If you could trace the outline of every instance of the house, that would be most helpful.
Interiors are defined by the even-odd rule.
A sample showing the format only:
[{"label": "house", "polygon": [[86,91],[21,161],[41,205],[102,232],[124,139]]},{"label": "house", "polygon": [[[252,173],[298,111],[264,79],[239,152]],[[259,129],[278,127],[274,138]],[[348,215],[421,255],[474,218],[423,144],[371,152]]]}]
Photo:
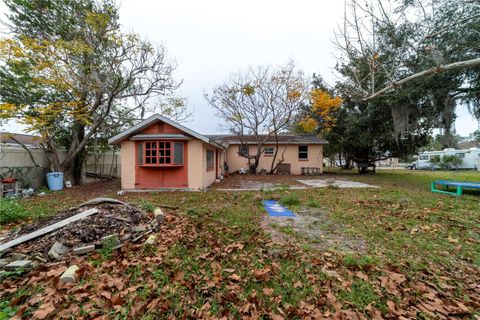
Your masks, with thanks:
[{"label": "house", "polygon": [[[297,175],[302,174],[302,168],[319,168],[320,173],[323,173],[323,145],[328,143],[325,139],[312,135],[281,134],[277,136],[278,142],[278,149],[275,161],[290,165],[290,174]],[[231,173],[237,171],[241,168],[248,168],[248,159],[241,155],[246,154],[254,155],[257,151],[257,137],[252,135],[246,135],[241,137],[234,135],[216,135],[209,137],[226,146],[225,154],[225,158]],[[259,139],[264,142],[262,146],[263,150],[260,159],[257,171],[265,170],[270,173],[273,158],[275,154],[277,143],[274,136],[260,135]]]},{"label": "house", "polygon": [[[203,135],[160,115],[156,114],[125,131],[109,139],[109,144],[121,146],[121,171],[122,189],[130,190],[137,189],[187,189],[198,190],[206,188],[212,184],[218,176],[224,173],[224,163],[228,164],[230,172],[235,172],[242,168],[248,168],[248,159],[240,154],[256,152],[256,143],[253,136],[245,136],[241,138],[231,135]],[[323,158],[323,145],[328,141],[311,135],[279,135],[278,140],[278,150],[277,161],[281,158],[283,163],[289,163],[291,174],[300,174],[303,167],[316,167],[321,173]],[[276,144],[273,137],[269,137],[264,144],[258,170],[264,169],[270,171]]]},{"label": "house", "polygon": [[159,189],[166,188],[189,189],[203,189],[211,185],[220,174],[223,163],[224,146],[209,138],[160,115],[156,114],[125,131],[109,139],[109,144],[121,145],[121,173],[122,189]]}]

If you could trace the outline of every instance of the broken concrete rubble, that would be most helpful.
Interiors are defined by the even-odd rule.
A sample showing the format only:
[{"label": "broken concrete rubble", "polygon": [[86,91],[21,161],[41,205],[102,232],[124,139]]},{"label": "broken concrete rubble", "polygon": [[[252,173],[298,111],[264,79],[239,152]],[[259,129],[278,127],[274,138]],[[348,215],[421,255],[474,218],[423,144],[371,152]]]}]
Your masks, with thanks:
[{"label": "broken concrete rubble", "polygon": [[150,228],[146,225],[144,224],[140,225],[134,226],[132,228],[132,232],[138,233],[141,232],[145,232]]},{"label": "broken concrete rubble", "polygon": [[155,245],[157,241],[157,237],[154,235],[150,235],[147,239],[144,244],[147,246],[151,246]]},{"label": "broken concrete rubble", "polygon": [[94,251],[95,249],[95,245],[86,245],[88,246],[84,246],[73,248],[73,253],[74,253],[78,255],[86,254]]},{"label": "broken concrete rubble", "polygon": [[11,254],[10,253],[9,258],[12,260],[24,260],[28,258],[28,256],[27,255],[22,253],[15,252]]},{"label": "broken concrete rubble", "polygon": [[0,268],[1,268],[10,263],[12,261],[9,259],[0,259]]},{"label": "broken concrete rubble", "polygon": [[118,238],[118,234],[114,233],[116,234],[111,234],[107,236],[102,237],[101,239],[102,247],[105,248],[113,248],[119,245],[120,243],[119,239]]},{"label": "broken concrete rubble", "polygon": [[[159,230],[159,225],[165,221],[165,214],[161,209],[155,210],[154,217],[147,215],[141,210],[124,202],[108,199],[94,199],[94,201],[87,203],[82,207],[71,208],[52,216],[46,217],[3,236],[4,240],[0,246],[3,250],[0,256],[0,271],[5,270],[15,270],[19,268],[31,270],[40,263],[49,266],[51,261],[65,260],[71,258],[73,254],[79,255],[88,254],[101,247],[115,250],[120,248],[128,242],[132,243],[148,237],[145,242],[148,245],[154,245],[157,241],[157,237],[148,235]],[[94,203],[96,207],[88,207]]]},{"label": "broken concrete rubble", "polygon": [[10,248],[22,243],[36,238],[52,232],[58,229],[89,216],[98,213],[98,209],[88,209],[90,210],[83,211],[75,215],[68,218],[47,226],[47,227],[42,228],[30,233],[24,235],[3,244],[0,244],[0,251]]},{"label": "broken concrete rubble", "polygon": [[4,269],[7,271],[14,271],[18,269],[30,269],[35,266],[32,260],[16,260],[12,262],[11,262],[4,266]]},{"label": "broken concrete rubble", "polygon": [[156,208],[154,211],[154,216],[156,220],[157,221],[159,222],[157,223],[163,223],[165,218],[165,216],[163,212],[160,208]]},{"label": "broken concrete rubble", "polygon": [[60,282],[63,283],[72,283],[76,281],[76,273],[79,269],[80,268],[76,265],[71,265],[73,266],[68,267],[64,273],[60,276]]},{"label": "broken concrete rubble", "polygon": [[51,259],[56,260],[60,259],[61,256],[65,253],[69,251],[69,247],[66,246],[59,242],[55,242],[50,249],[48,253],[48,255]]},{"label": "broken concrete rubble", "polygon": [[43,254],[36,252],[38,253],[33,254],[31,257],[31,259],[35,260],[42,263],[46,263],[48,260]]}]

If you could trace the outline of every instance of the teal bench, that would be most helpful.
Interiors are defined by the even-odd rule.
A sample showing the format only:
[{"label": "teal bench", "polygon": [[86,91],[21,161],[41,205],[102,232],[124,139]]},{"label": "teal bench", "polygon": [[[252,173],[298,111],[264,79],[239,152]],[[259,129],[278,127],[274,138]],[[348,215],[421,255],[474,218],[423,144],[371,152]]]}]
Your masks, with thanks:
[{"label": "teal bench", "polygon": [[[460,196],[463,194],[463,189],[480,189],[480,182],[466,182],[456,181],[442,180],[438,180],[431,183],[431,192],[446,194]],[[448,188],[451,187],[455,187],[457,191],[449,191]],[[443,189],[437,189],[437,186],[443,186]]]}]

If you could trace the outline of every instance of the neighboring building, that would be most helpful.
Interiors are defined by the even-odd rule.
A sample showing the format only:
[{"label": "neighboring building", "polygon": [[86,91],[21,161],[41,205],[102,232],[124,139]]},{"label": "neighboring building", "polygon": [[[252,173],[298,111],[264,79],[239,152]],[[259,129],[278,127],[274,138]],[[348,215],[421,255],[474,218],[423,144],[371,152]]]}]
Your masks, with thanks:
[{"label": "neighboring building", "polygon": [[37,188],[44,184],[45,177],[49,164],[48,158],[45,153],[40,144],[41,138],[30,135],[2,132],[0,132],[0,178],[14,178],[20,180],[22,189],[30,187]]},{"label": "neighboring building", "polygon": [[[290,164],[290,174],[299,175],[302,173],[302,167],[310,167],[319,168],[320,172],[323,172],[323,145],[328,143],[325,139],[312,135],[304,135],[282,134],[278,136],[278,150],[275,162],[282,161],[282,163]],[[257,138],[252,135],[243,136],[241,141],[240,137],[233,135],[213,135],[209,137],[221,143],[226,146],[226,161],[229,167],[229,171],[234,172],[242,168],[248,169],[249,164],[247,159],[240,154],[247,154],[254,155],[257,151]],[[260,136],[261,141],[265,141],[262,147],[263,148],[257,171],[263,170],[270,171],[276,146],[275,137],[271,136],[269,137],[265,136]]]},{"label": "neighboring building", "polygon": [[[0,132],[0,177],[20,179],[23,187],[29,187],[38,188],[46,183],[45,178],[45,174],[50,170],[50,162],[48,157],[41,145],[41,137],[23,134]],[[110,150],[102,153],[88,154],[85,160],[85,172],[88,177],[120,177],[120,164],[121,160],[118,154]],[[66,153],[64,149],[58,149],[57,153],[61,162],[64,158]]]},{"label": "neighboring building", "polygon": [[480,167],[480,148],[461,149],[447,148],[441,151],[426,151],[419,154],[417,159],[414,163],[413,169],[439,169],[431,163],[431,159],[435,157],[441,158],[447,155],[453,155],[457,157],[463,161],[458,165],[457,169],[474,169],[478,170]]},{"label": "neighboring building", "polygon": [[[121,169],[122,189],[151,189],[174,188],[199,190],[210,186],[224,171],[224,161],[229,167],[229,172],[235,172],[242,168],[248,169],[248,159],[239,154],[248,152],[252,155],[256,150],[256,143],[253,136],[245,136],[242,143],[238,137],[230,135],[202,135],[160,115],[154,115],[120,134],[109,139],[109,143],[121,145]],[[283,159],[283,163],[290,164],[291,174],[301,174],[302,167],[317,167],[322,173],[323,153],[323,145],[328,141],[314,136],[280,135],[277,160]],[[270,170],[273,155],[275,151],[275,143],[272,136],[263,146],[264,150],[257,170]]]},{"label": "neighboring building", "polygon": [[393,167],[401,165],[398,158],[387,158],[387,159],[375,161],[376,168],[377,167]]}]

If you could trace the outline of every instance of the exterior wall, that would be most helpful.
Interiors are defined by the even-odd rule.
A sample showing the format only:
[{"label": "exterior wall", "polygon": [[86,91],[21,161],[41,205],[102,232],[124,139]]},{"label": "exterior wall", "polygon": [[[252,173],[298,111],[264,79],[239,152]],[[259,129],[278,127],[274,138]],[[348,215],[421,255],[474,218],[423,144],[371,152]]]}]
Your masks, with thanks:
[{"label": "exterior wall", "polygon": [[203,169],[205,166],[203,156],[203,143],[199,140],[192,140],[187,142],[187,147],[189,156],[188,161],[188,188],[193,189],[203,189]]},{"label": "exterior wall", "polygon": [[142,131],[139,133],[144,134],[184,134],[184,132],[166,123],[161,122],[157,122],[146,128]]},{"label": "exterior wall", "polygon": [[[138,159],[139,149],[144,147],[145,143],[149,141],[148,139],[143,141],[130,141],[133,145],[133,149],[128,151],[133,158],[133,171],[134,181],[133,188],[138,189],[151,189],[174,188],[188,188],[188,180],[189,162],[188,141],[177,141],[184,143],[184,165],[170,165],[160,166],[141,164]],[[166,123],[160,121],[152,124],[140,132],[142,134],[182,134],[184,132]],[[122,164],[122,179],[124,174],[124,173]],[[123,141],[122,146],[122,161],[123,157]],[[145,156],[145,152],[141,153]],[[130,176],[127,181],[130,181]],[[156,139],[151,141],[158,141]]]},{"label": "exterior wall", "polygon": [[[279,150],[277,156],[277,161],[282,158],[282,152],[284,155],[284,163],[291,163],[291,174],[300,175],[302,167],[318,167],[323,174],[323,145],[308,145],[308,160],[298,160],[298,145],[279,145]],[[240,168],[244,168],[248,169],[248,159],[241,157],[238,153],[239,145],[230,145],[227,150],[226,155],[226,160],[229,167],[229,171],[232,172],[238,171]],[[264,169],[270,172],[271,165],[273,158],[272,156],[266,156],[262,154],[257,171]],[[253,154],[256,150],[256,145],[250,145],[250,154]],[[265,145],[262,147],[276,147],[273,145]]]},{"label": "exterior wall", "polygon": [[[218,148],[218,158],[217,155],[216,148],[199,140],[193,140],[188,142],[188,151],[189,155],[188,166],[188,188],[196,190],[204,189],[214,183],[217,176],[217,169],[220,174],[221,168],[219,162],[221,158],[220,154],[224,152]],[[214,168],[211,170],[207,170],[207,164],[206,159],[207,149],[214,151]],[[219,166],[216,169],[215,165]]]},{"label": "exterior wall", "polygon": [[[217,178],[216,171],[218,168],[218,159],[215,147],[204,143],[203,146],[203,178],[203,188],[206,188],[215,182],[216,178]],[[207,150],[212,150],[214,154],[214,164],[213,169],[211,169],[207,170],[207,162],[206,160]]]},{"label": "exterior wall", "polygon": [[126,140],[121,143],[121,162],[122,160],[121,169],[121,185],[122,189],[135,189],[136,156],[135,147],[135,142]]},{"label": "exterior wall", "polygon": [[[220,162],[220,155],[223,151],[198,139],[184,141],[185,145],[184,150],[184,166],[167,166],[163,167],[139,165],[138,160],[138,147],[147,141],[123,141],[121,147],[121,155],[122,163],[121,167],[122,189],[150,189],[173,188],[186,188],[197,190],[206,188],[214,182],[221,169]],[[140,133],[147,134],[183,134],[184,132],[174,127],[162,122],[157,122],[145,129]],[[211,170],[207,170],[207,149],[214,151],[214,168]]]},{"label": "exterior wall", "polygon": [[151,189],[174,188],[188,188],[188,151],[186,148],[187,141],[178,141],[184,143],[184,161],[183,165],[172,165],[158,166],[140,165],[138,158],[139,148],[143,148],[144,144],[149,141],[135,141],[136,176],[135,183],[136,189]]},{"label": "exterior wall", "polygon": [[218,161],[219,169],[219,174],[222,174],[222,176],[225,172],[224,167],[224,163],[226,160],[226,151],[224,150],[219,150],[219,157]]}]

